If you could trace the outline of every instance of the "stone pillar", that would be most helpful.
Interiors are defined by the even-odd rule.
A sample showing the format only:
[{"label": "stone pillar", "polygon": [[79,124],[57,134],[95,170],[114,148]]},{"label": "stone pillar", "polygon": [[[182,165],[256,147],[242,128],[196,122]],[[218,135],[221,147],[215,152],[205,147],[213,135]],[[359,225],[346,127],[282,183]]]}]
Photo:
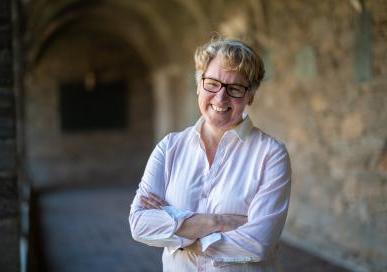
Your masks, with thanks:
[{"label": "stone pillar", "polygon": [[16,118],[15,95],[13,84],[13,65],[12,42],[12,27],[11,0],[0,0],[0,271],[6,271],[8,272],[19,271],[19,218],[16,161]]},{"label": "stone pillar", "polygon": [[197,104],[196,86],[192,66],[192,70],[186,69],[181,69],[176,65],[169,65],[152,73],[152,80],[155,102],[154,121],[155,119],[155,141],[156,143],[161,140],[164,136],[170,132],[183,130],[188,126],[194,124],[200,116]]},{"label": "stone pillar", "polygon": [[176,72],[176,67],[171,66],[169,67],[165,67],[153,73],[152,79],[154,95],[155,102],[154,103],[155,107],[154,114],[154,121],[155,141],[156,143],[161,140],[164,136],[176,127],[175,122],[176,117],[174,113],[174,109],[177,105],[174,102],[175,98],[171,90],[172,88],[170,83],[171,79]]}]

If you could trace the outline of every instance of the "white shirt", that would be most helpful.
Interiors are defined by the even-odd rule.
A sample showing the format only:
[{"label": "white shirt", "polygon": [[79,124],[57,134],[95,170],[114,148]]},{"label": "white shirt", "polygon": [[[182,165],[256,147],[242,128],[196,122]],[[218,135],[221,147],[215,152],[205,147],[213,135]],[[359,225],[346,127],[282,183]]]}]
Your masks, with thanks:
[{"label": "white shirt", "polygon": [[[219,144],[211,168],[209,165],[200,135],[200,130],[204,121],[203,117],[193,126],[181,132],[168,134],[156,147],[150,157],[140,184],[132,204],[129,219],[132,235],[135,240],[152,246],[165,247],[163,254],[163,271],[275,271],[275,254],[279,238],[285,222],[289,203],[291,178],[290,160],[285,146],[281,143],[253,126],[250,119],[246,117],[238,126],[224,134]],[[238,214],[247,216],[248,222],[234,230],[220,233],[214,233],[200,239],[199,248],[180,250],[196,242],[174,234],[183,221],[195,213]],[[171,205],[160,209],[143,209],[140,205],[140,196],[147,196],[149,191],[166,200]]]}]

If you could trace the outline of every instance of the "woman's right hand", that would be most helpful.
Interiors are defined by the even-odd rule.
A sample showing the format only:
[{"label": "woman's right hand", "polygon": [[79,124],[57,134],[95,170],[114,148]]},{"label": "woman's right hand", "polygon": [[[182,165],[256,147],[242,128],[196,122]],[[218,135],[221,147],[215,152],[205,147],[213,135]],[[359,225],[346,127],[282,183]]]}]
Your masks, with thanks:
[{"label": "woman's right hand", "polygon": [[141,196],[140,199],[140,204],[143,208],[148,209],[160,209],[164,206],[168,206],[169,204],[164,200],[155,194],[151,193],[149,193],[148,196]]}]

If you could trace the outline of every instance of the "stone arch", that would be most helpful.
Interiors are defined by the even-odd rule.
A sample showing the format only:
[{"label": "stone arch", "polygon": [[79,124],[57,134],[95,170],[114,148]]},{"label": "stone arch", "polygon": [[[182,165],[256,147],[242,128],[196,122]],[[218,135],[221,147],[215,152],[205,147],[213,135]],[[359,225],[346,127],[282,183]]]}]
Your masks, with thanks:
[{"label": "stone arch", "polygon": [[[128,173],[121,175],[113,175],[113,179],[119,182],[137,181],[153,141],[152,113],[153,97],[149,75],[151,68],[154,64],[150,55],[145,53],[153,51],[143,47],[141,43],[135,43],[144,39],[138,36],[134,39],[132,32],[125,32],[125,25],[112,32],[112,27],[103,23],[108,20],[114,23],[112,14],[106,13],[99,7],[66,12],[39,29],[36,34],[42,34],[35,40],[31,40],[32,44],[30,48],[32,56],[26,75],[26,94],[30,98],[26,106],[27,120],[27,143],[30,174],[35,186],[49,186],[64,185],[69,179],[78,182],[94,173],[107,180],[109,173]],[[122,132],[93,133],[88,136],[76,135],[63,135],[58,128],[58,114],[55,109],[58,98],[58,84],[62,81],[77,79],[87,73],[88,65],[93,72],[106,74],[101,77],[102,81],[125,77],[129,80],[129,88],[133,94],[128,101],[131,111],[129,115],[131,126]],[[62,67],[57,67],[61,61],[66,61],[66,56],[60,61],[52,61],[53,54],[66,50],[71,50],[71,43],[78,44],[83,53],[76,53],[72,64],[79,67],[75,69],[71,67],[64,71]],[[113,55],[113,61],[106,63],[106,56],[99,57],[96,52],[89,52],[95,55],[94,61],[87,50],[92,50],[92,42],[96,50],[112,47],[119,52],[107,52]],[[111,161],[115,163],[103,167],[99,166],[101,162],[96,157],[105,158],[106,162]],[[92,151],[84,146],[89,139],[96,147],[97,151]],[[109,172],[99,172],[98,168],[110,168]],[[141,118],[141,122],[136,123],[134,117]],[[108,151],[116,149],[116,156]],[[135,131],[141,131],[146,134],[142,136]],[[55,177],[59,177],[53,185],[52,181]],[[87,41],[86,35],[94,36]],[[60,75],[60,69],[67,75]],[[50,151],[44,147],[51,146]],[[131,168],[135,173],[129,174]],[[90,60],[95,64],[87,64]],[[107,64],[107,70],[102,68]],[[63,172],[60,168],[67,169]],[[143,106],[148,104],[149,108]]]}]

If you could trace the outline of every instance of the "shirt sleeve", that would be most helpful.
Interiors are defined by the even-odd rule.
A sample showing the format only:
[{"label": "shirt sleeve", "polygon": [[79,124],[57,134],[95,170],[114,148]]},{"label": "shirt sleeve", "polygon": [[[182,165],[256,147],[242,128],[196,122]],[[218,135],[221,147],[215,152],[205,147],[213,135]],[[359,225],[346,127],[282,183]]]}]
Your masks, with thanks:
[{"label": "shirt sleeve", "polygon": [[205,237],[200,240],[202,250],[206,255],[211,257],[213,262],[214,266],[219,266],[225,263],[237,263],[258,262],[267,260],[275,249],[286,220],[290,195],[291,173],[290,160],[286,148],[282,145],[277,145],[268,157],[265,163],[262,181],[257,193],[251,203],[248,212],[248,222],[233,231],[211,234]]},{"label": "shirt sleeve", "polygon": [[188,218],[195,213],[187,210],[179,210],[172,206],[166,206],[161,209],[145,209],[140,206],[140,196],[147,196],[151,192],[164,199],[165,197],[165,152],[167,145],[169,136],[166,136],[154,149],[149,159],[137,191],[131,206],[129,217],[129,222],[133,239],[151,246],[162,247],[166,247],[173,252],[179,248],[183,248],[195,242],[175,234],[177,230],[186,218]]}]

